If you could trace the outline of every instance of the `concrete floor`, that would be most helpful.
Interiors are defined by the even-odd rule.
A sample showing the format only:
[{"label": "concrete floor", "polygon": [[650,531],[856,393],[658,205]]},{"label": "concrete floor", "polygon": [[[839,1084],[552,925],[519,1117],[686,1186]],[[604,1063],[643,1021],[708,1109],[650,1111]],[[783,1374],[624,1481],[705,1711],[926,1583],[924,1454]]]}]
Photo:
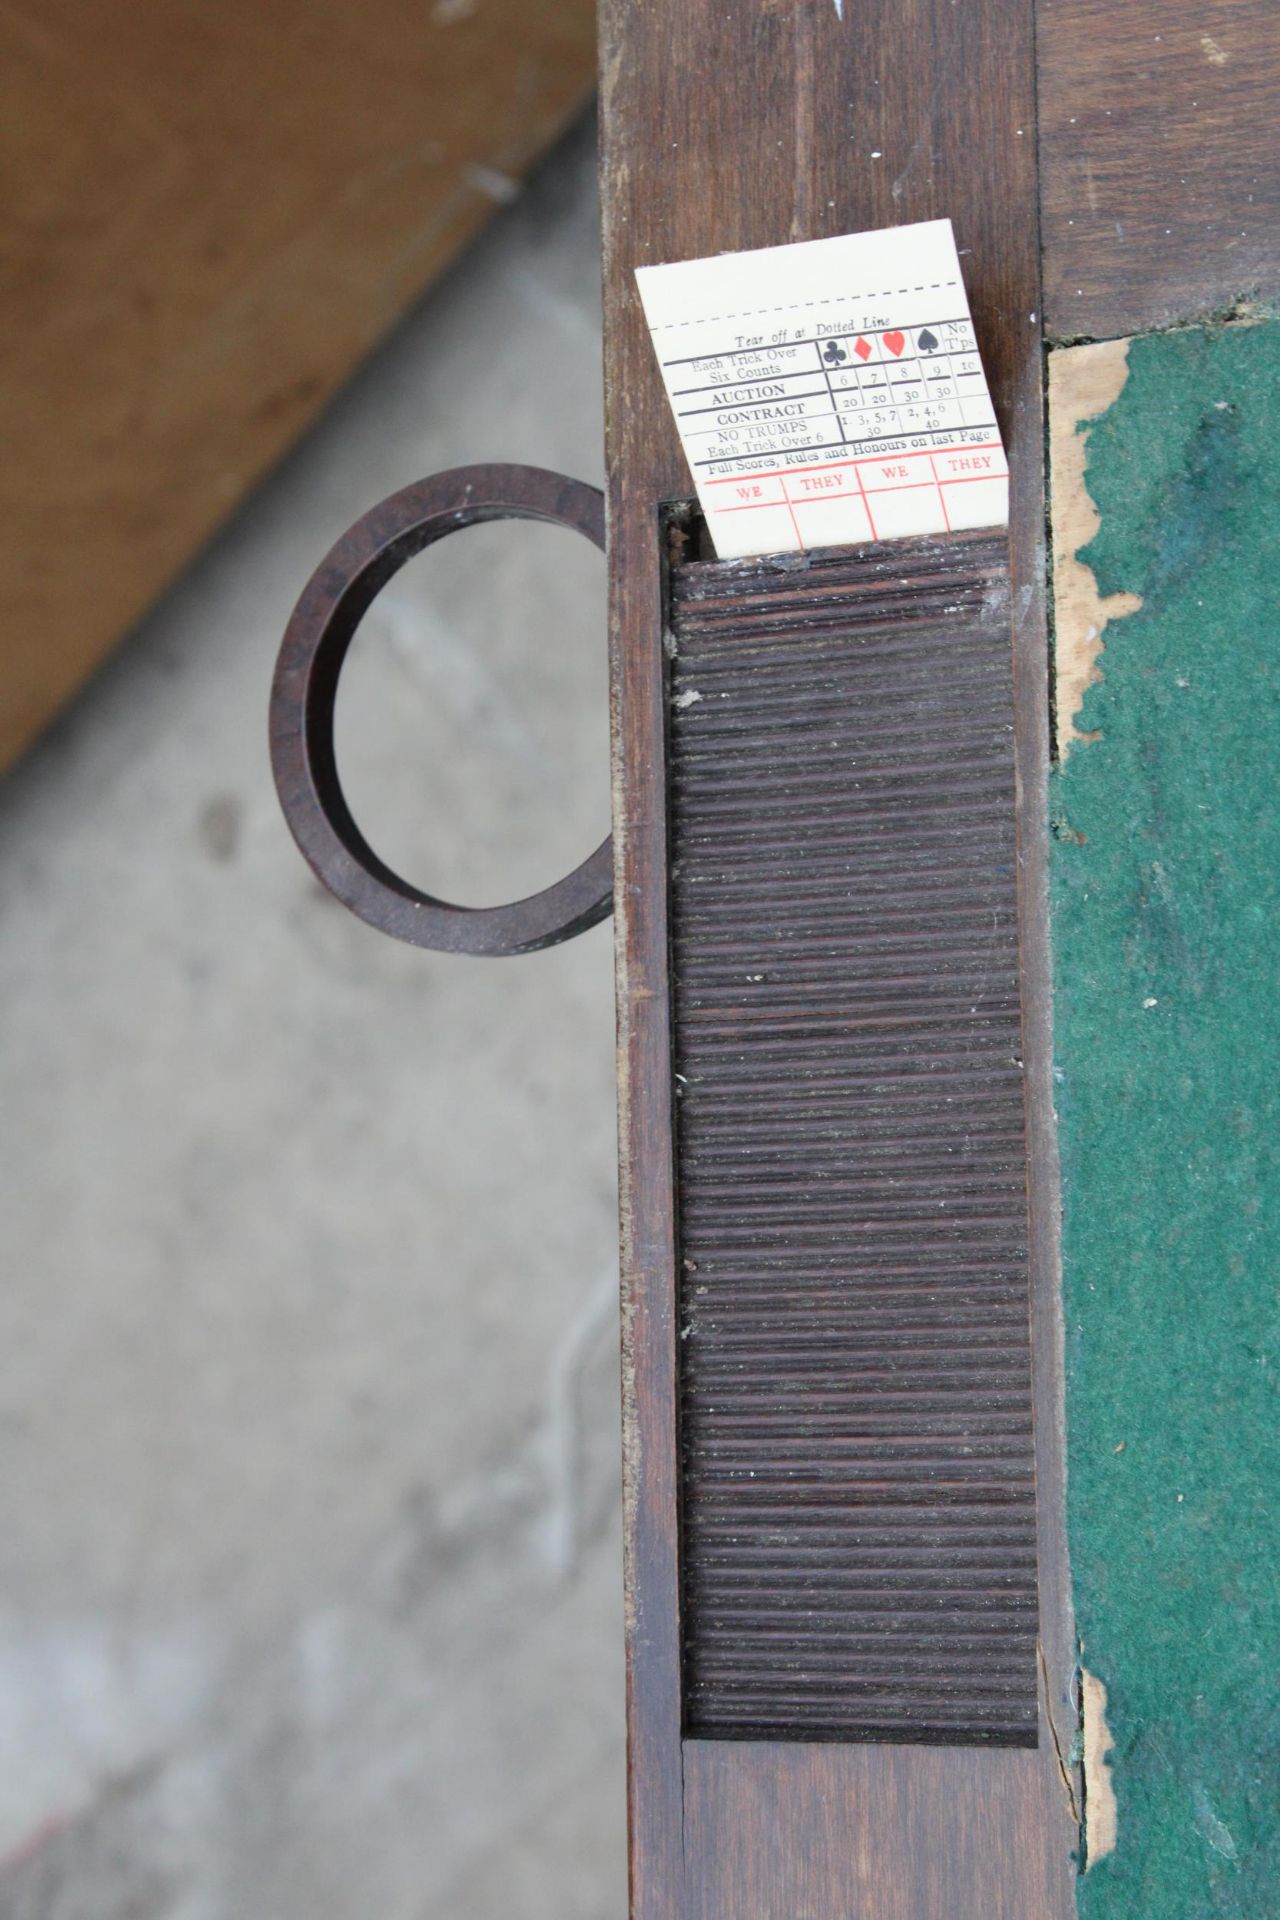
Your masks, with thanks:
[{"label": "concrete floor", "polygon": [[[281,823],[265,760],[265,711],[273,655],[293,598],[329,542],[374,499],[414,477],[469,460],[520,459],[598,480],[601,440],[594,150],[589,130],[576,136],[404,328],[0,793],[4,1280],[0,1293],[0,1914],[18,1920],[611,1920],[625,1913],[611,950],[607,924],[562,949],[512,962],[456,960],[397,947],[344,913],[311,880]],[[600,840],[608,819],[603,565],[587,544],[551,529],[510,525],[473,530],[413,563],[369,616],[344,685],[338,744],[354,810],[377,848],[415,879],[473,902],[542,886]]]}]

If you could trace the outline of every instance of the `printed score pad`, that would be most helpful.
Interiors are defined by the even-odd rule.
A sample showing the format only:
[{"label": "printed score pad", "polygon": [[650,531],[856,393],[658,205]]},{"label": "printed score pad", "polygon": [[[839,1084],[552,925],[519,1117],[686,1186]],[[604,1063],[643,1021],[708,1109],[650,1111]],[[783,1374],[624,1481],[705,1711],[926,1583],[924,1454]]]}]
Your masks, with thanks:
[{"label": "printed score pad", "polygon": [[971,322],[950,220],[940,221],[635,270],[645,313],[709,530],[721,559],[1007,524],[1008,471]]}]

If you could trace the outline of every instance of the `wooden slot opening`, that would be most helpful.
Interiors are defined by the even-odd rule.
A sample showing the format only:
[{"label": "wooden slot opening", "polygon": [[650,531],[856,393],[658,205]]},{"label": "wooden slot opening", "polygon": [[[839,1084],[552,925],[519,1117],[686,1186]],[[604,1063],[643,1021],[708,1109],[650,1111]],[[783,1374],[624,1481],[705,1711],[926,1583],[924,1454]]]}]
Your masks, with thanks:
[{"label": "wooden slot opening", "polygon": [[1037,1737],[1035,1496],[1007,535],[998,530],[764,560],[714,561],[686,509],[669,529],[667,770],[678,1256],[683,1713],[686,1734],[701,1738],[1035,1746]]}]

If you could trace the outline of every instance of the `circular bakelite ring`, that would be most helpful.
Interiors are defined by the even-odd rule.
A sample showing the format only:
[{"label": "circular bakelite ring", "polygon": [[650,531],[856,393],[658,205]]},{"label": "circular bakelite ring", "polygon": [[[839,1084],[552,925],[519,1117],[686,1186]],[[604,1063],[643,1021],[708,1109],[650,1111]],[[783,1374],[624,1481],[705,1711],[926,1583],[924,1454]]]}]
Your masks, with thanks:
[{"label": "circular bakelite ring", "polygon": [[450,470],[395,492],[356,522],[325,557],[302,593],[285,633],[271,691],[270,738],[273,773],[285,816],[301,851],[323,884],[359,917],[387,934],[423,948],[486,956],[523,954],[562,942],[605,918],[612,906],[612,850],[609,838],[577,868],[548,889],[508,905],[476,909],[448,903],[417,890],[386,866],[366,843],[347,806],[337,771],[334,740],[335,701],[342,665],[361,621],[378,593],[411,558],[450,533],[489,520],[532,519],[570,527],[604,549],[604,501],[600,490],[542,469],[511,465],[484,465]]}]

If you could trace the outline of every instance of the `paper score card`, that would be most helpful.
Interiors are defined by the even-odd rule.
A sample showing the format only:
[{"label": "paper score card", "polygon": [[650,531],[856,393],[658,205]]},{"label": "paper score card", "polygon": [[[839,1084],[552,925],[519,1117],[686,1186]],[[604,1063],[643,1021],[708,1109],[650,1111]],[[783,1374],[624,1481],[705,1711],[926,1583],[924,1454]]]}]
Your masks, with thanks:
[{"label": "paper score card", "polygon": [[717,554],[729,558],[1007,524],[1008,470],[976,344],[950,220],[938,221],[635,270],[640,294],[667,390]]}]

